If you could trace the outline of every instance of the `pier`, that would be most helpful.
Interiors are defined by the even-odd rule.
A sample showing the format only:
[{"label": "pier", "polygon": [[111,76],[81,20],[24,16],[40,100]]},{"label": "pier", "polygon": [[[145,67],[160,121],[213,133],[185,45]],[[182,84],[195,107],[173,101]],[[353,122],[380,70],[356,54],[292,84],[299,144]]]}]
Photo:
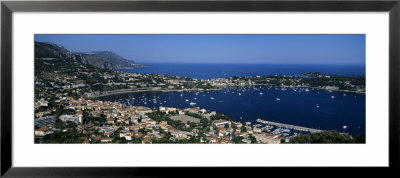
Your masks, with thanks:
[{"label": "pier", "polygon": [[255,120],[260,123],[265,124],[271,125],[283,128],[291,129],[300,131],[314,133],[319,133],[323,131],[318,129],[309,128],[298,126],[286,124],[275,122],[267,121],[260,119]]}]

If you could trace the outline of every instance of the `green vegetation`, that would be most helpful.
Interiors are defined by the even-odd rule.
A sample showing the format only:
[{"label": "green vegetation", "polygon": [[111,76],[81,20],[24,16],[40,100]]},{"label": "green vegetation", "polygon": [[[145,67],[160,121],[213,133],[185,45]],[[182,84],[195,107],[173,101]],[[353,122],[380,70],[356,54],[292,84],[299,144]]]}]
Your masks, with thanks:
[{"label": "green vegetation", "polygon": [[335,131],[331,130],[333,131],[325,131],[320,133],[310,134],[305,134],[299,135],[291,139],[289,143],[365,143],[365,135],[363,136],[359,136],[353,137],[347,134],[342,133]]},{"label": "green vegetation", "polygon": [[51,134],[45,135],[42,140],[44,144],[45,143],[82,143],[83,141],[80,137],[84,136],[84,135],[77,132],[76,130],[77,124],[72,122],[63,122],[59,120],[52,126],[57,129],[59,129],[57,131]]},{"label": "green vegetation", "polygon": [[224,120],[231,121],[231,119],[228,115],[220,114],[222,113],[217,113],[217,114],[210,117],[210,118],[212,121],[217,120]]},{"label": "green vegetation", "polygon": [[243,137],[241,136],[237,136],[239,137],[235,137],[232,141],[236,143],[236,144],[241,143],[245,143],[243,142],[242,141]]}]

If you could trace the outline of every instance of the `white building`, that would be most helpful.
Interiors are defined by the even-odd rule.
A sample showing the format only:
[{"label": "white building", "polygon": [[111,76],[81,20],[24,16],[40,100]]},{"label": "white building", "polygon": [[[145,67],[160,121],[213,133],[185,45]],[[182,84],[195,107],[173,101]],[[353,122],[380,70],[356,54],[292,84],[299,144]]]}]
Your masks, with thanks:
[{"label": "white building", "polygon": [[65,122],[69,121],[77,123],[75,124],[82,123],[82,117],[80,117],[72,115],[62,115],[58,118],[62,121]]},{"label": "white building", "polygon": [[213,123],[214,127],[222,127],[226,125],[226,124],[230,125],[228,126],[231,127],[231,122],[230,121],[222,120],[215,120]]}]

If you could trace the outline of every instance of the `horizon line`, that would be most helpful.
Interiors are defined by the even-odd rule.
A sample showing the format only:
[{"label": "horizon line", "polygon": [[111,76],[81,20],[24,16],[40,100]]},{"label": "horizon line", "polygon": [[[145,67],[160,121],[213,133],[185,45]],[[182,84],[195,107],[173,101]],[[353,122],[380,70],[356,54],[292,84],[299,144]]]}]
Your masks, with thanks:
[{"label": "horizon line", "polygon": [[218,62],[146,62],[134,61],[135,63],[140,64],[262,64],[281,65],[367,65],[364,63],[267,63],[269,62],[265,63],[261,62],[260,63],[256,62]]}]

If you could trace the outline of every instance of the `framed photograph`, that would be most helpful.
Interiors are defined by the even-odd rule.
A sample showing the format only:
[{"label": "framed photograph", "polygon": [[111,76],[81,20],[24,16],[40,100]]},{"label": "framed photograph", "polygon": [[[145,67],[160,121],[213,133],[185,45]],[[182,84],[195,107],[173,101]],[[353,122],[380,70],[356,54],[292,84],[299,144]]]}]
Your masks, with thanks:
[{"label": "framed photograph", "polygon": [[398,1],[174,1],[27,1],[3,1],[1,7],[1,173],[5,176],[70,176],[87,177],[166,176],[174,173],[177,167],[185,167],[189,173],[198,167],[256,167],[260,168],[333,167],[381,168],[368,170],[393,170],[399,167],[399,85],[399,34],[400,6]]}]

